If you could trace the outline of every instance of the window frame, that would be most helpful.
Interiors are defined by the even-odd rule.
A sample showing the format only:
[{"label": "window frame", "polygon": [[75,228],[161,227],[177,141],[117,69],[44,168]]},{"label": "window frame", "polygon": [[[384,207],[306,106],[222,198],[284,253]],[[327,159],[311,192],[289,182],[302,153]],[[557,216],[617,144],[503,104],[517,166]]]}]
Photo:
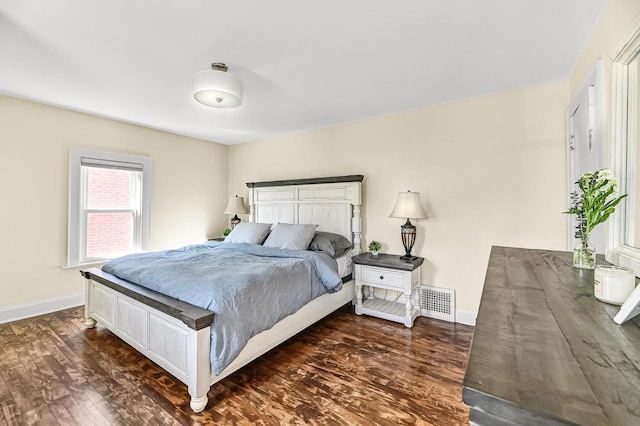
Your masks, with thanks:
[{"label": "window frame", "polygon": [[139,184],[140,199],[139,216],[139,229],[134,229],[134,245],[137,251],[148,251],[150,241],[150,199],[152,176],[152,162],[150,157],[79,148],[70,148],[69,157],[69,195],[67,261],[67,268],[104,262],[109,259],[86,258],[87,221],[86,217],[90,209],[83,205],[86,200],[86,189],[82,169],[83,163],[99,167],[112,168],[122,170],[137,170],[141,172],[141,178]]},{"label": "window frame", "polygon": [[639,170],[636,161],[629,161],[636,158],[636,136],[638,129],[637,120],[629,120],[630,107],[638,103],[637,90],[629,90],[629,77],[630,65],[640,54],[640,21],[634,25],[628,36],[612,57],[612,139],[611,168],[614,174],[619,179],[618,194],[629,194],[611,216],[613,225],[609,227],[609,241],[606,260],[615,265],[631,268],[636,276],[640,276],[640,242],[635,241],[633,246],[628,244],[631,240],[632,232],[632,212],[626,207],[635,205],[640,201],[634,198],[636,192],[634,187],[635,177]]}]

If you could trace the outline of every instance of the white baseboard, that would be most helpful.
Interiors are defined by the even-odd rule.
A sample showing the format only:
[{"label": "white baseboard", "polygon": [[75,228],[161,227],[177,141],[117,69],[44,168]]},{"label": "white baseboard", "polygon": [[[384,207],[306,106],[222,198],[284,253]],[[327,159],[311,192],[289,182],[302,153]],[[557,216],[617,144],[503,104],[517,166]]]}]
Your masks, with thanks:
[{"label": "white baseboard", "polygon": [[475,325],[477,314],[477,312],[457,309],[456,312],[456,323],[459,323],[472,326],[476,326]]},{"label": "white baseboard", "polygon": [[0,308],[0,323],[4,323],[31,317],[82,305],[84,304],[84,293],[72,295],[57,298],[47,299],[29,303],[7,307],[8,308]]}]

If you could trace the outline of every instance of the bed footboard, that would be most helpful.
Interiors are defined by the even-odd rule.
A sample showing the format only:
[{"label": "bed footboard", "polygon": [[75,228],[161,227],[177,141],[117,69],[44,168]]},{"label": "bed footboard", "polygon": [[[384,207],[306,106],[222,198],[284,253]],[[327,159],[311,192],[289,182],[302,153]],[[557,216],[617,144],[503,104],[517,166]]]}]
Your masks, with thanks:
[{"label": "bed footboard", "polygon": [[85,325],[90,328],[94,327],[97,321],[140,352],[187,385],[189,394],[191,398],[190,405],[194,412],[202,412],[208,403],[207,393],[210,387],[210,327],[213,317],[211,312],[176,300],[122,280],[96,269],[81,271],[86,280],[85,307]]},{"label": "bed footboard", "polygon": [[340,307],[353,301],[354,295],[354,280],[344,283],[342,290],[336,293],[327,293],[308,303],[297,312],[285,318],[269,329],[251,338],[247,345],[234,361],[218,375],[211,375],[210,352],[211,339],[210,329],[213,318],[213,313],[138,286],[96,269],[82,271],[86,281],[85,325],[90,328],[95,327],[96,321],[187,385],[192,409],[196,413],[204,410],[208,401],[207,393],[211,385],[223,379],[258,357]]}]

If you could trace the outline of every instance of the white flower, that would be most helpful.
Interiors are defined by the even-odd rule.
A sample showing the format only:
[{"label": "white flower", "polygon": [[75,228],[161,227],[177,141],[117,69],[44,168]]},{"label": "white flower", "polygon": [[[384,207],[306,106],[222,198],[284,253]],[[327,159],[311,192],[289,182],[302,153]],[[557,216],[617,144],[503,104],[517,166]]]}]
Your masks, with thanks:
[{"label": "white flower", "polygon": [[598,175],[603,178],[606,177],[607,179],[614,178],[614,176],[611,170],[605,168],[598,171]]},{"label": "white flower", "polygon": [[607,169],[603,169],[597,172],[596,184],[598,185],[604,182],[606,184],[598,192],[606,192],[613,188],[615,189],[617,185],[617,180],[611,171]]},{"label": "white flower", "polygon": [[607,169],[603,169],[598,172],[598,174],[597,181],[601,182],[602,181],[610,181],[615,185],[617,184],[616,179],[612,172]]}]

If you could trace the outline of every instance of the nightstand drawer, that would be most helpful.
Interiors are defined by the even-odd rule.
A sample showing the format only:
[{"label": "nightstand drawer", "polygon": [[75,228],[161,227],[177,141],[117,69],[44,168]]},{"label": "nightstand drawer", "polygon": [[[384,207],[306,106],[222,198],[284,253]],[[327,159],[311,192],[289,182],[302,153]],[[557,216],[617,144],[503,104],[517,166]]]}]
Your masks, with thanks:
[{"label": "nightstand drawer", "polygon": [[389,287],[394,287],[399,289],[403,289],[403,278],[405,274],[404,272],[400,272],[392,271],[388,269],[364,266],[362,268],[362,281],[365,285],[368,283],[376,285],[381,285]]}]

